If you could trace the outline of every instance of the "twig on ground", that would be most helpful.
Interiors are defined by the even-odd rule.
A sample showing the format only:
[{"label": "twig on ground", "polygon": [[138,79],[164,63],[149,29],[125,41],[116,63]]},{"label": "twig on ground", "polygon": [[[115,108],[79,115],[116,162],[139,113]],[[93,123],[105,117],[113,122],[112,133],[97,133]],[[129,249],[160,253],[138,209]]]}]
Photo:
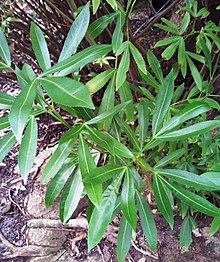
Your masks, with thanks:
[{"label": "twig on ground", "polygon": [[132,241],[132,246],[139,252],[146,256],[153,257],[151,258],[158,259],[158,255],[154,255],[150,252],[139,248],[140,247],[137,247],[135,243]]}]

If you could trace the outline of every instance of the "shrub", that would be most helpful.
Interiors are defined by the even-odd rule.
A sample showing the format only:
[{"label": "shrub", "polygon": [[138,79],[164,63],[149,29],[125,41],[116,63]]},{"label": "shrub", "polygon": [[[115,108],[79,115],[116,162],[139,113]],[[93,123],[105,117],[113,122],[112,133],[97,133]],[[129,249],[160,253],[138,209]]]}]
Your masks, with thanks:
[{"label": "shrub", "polygon": [[[61,193],[60,208],[60,218],[65,224],[70,219],[82,196],[86,193],[88,198],[87,218],[89,222],[88,233],[88,249],[90,250],[100,242],[107,227],[118,213],[122,213],[118,236],[117,251],[118,261],[124,261],[130,246],[132,232],[136,230],[138,214],[145,237],[152,250],[156,252],[157,242],[157,229],[150,207],[146,199],[146,194],[153,195],[158,208],[172,229],[174,224],[174,209],[178,211],[183,219],[180,237],[180,247],[188,248],[192,240],[191,232],[196,226],[192,215],[198,211],[214,218],[210,234],[214,234],[219,228],[220,209],[209,200],[219,197],[218,193],[220,184],[219,151],[219,117],[207,121],[207,113],[214,109],[219,110],[219,103],[213,99],[212,86],[217,74],[217,62],[212,60],[213,51],[220,46],[219,27],[209,20],[202,29],[195,29],[195,20],[207,18],[208,12],[205,8],[198,10],[197,2],[189,3],[182,9],[185,13],[180,28],[165,18],[156,26],[172,34],[157,43],[155,47],[166,46],[162,54],[163,58],[169,60],[176,54],[177,61],[165,77],[158,60],[153,52],[148,50],[146,60],[137,48],[134,42],[130,40],[128,18],[133,6],[132,0],[124,10],[117,0],[106,1],[112,8],[112,13],[102,16],[90,24],[90,3],[86,4],[75,19],[67,36],[57,63],[51,67],[50,56],[43,33],[37,25],[32,23],[30,33],[33,50],[42,72],[36,75],[30,66],[26,65],[21,69],[11,65],[10,51],[4,34],[0,30],[0,66],[3,71],[9,71],[15,74],[21,87],[21,93],[15,98],[0,92],[0,108],[10,110],[8,115],[0,118],[0,129],[8,131],[0,141],[0,160],[1,162],[17,141],[20,145],[18,163],[22,178],[26,183],[36,155],[38,133],[37,116],[48,113],[68,128],[61,138],[57,147],[44,169],[41,179],[42,184],[48,184],[45,200],[46,206],[50,206]],[[116,23],[111,44],[94,44],[80,51],[76,50],[85,35],[94,41],[111,23]],[[103,70],[86,83],[81,81],[80,70],[92,63],[98,64]],[[56,109],[57,105],[82,121],[73,123],[63,118]],[[138,71],[140,79],[139,84],[130,83],[127,76],[134,68]],[[100,105],[95,106],[92,99],[101,88],[104,92]],[[194,51],[187,50],[187,40],[196,36]],[[177,79],[185,79],[192,75],[193,81],[191,87],[187,86],[184,80],[177,86]],[[93,0],[92,5],[94,14],[99,9],[100,1]]]}]

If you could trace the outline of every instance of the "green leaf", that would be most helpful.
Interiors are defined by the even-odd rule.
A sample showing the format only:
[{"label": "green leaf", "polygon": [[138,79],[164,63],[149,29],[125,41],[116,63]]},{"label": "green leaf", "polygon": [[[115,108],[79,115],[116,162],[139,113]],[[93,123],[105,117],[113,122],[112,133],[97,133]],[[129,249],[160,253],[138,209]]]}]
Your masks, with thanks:
[{"label": "green leaf", "polygon": [[[89,47],[62,61],[53,66],[42,74],[41,73],[41,77],[44,76],[62,71],[62,76],[68,75],[69,74],[90,63],[98,59],[106,54],[111,51],[111,45],[105,45],[99,44],[101,45],[94,45]],[[61,76],[61,73],[58,74]]]},{"label": "green leaf", "polygon": [[80,13],[76,18],[73,23],[69,31],[63,46],[61,53],[59,57],[58,62],[62,61],[67,58],[68,58],[76,52],[78,46],[82,40],[85,35],[89,24],[90,16],[90,12],[89,8],[90,6],[90,2],[88,2]]},{"label": "green leaf", "polygon": [[117,70],[116,81],[116,90],[120,90],[119,89],[124,83],[126,79],[127,73],[129,69],[130,65],[130,55],[129,48],[127,45],[123,53],[122,58],[119,65]]},{"label": "green leaf", "polygon": [[178,113],[167,122],[166,122],[164,126],[158,133],[158,134],[162,134],[169,131],[188,120],[193,118],[197,116],[210,110],[211,110],[211,108],[207,103],[200,101],[196,101],[186,106]]},{"label": "green leaf", "polygon": [[15,99],[10,111],[9,118],[10,125],[14,134],[15,134],[16,138],[19,143],[21,143],[22,134],[28,120],[29,115],[30,115],[34,100],[36,95],[37,89],[37,82],[38,81],[34,80],[28,84],[25,89],[22,89],[19,95]]},{"label": "green leaf", "polygon": [[171,36],[171,37],[158,41],[155,45],[155,47],[159,47],[168,45],[178,41],[181,39],[181,36]]},{"label": "green leaf", "polygon": [[187,29],[189,25],[190,21],[190,14],[187,12],[186,12],[182,20],[181,26],[180,29],[180,34],[182,35]]},{"label": "green leaf", "polygon": [[[105,91],[104,95],[102,99],[101,105],[99,109],[99,115],[100,115],[105,112],[112,112],[110,111],[114,110],[115,98],[115,85],[114,87],[115,79],[115,73],[114,75],[110,81]],[[98,129],[101,130],[107,130],[109,129],[112,122],[112,118],[114,117],[109,117],[109,118],[102,122],[98,124]]]},{"label": "green leaf", "polygon": [[134,231],[136,231],[136,225],[137,221],[136,216],[136,206],[134,197],[135,197],[134,181],[133,179],[132,172],[128,169],[125,176],[124,182],[122,187],[121,196],[121,208],[126,219]]},{"label": "green leaf", "polygon": [[117,254],[118,262],[124,262],[129,250],[131,244],[132,234],[132,229],[128,222],[127,221],[124,216],[123,216],[120,221],[119,229],[118,233],[117,244]]},{"label": "green leaf", "polygon": [[119,112],[123,110],[131,101],[127,101],[129,102],[125,102],[121,104],[116,105],[111,111],[105,112],[86,122],[87,126],[88,125],[99,123],[105,121],[107,118],[112,117],[118,113]]},{"label": "green leaf", "polygon": [[163,169],[155,171],[158,173],[158,174],[163,175],[169,178],[173,181],[177,182],[183,185],[186,185],[192,187],[196,189],[205,190],[209,190],[211,191],[220,189],[219,188],[219,186],[215,185],[212,181],[208,179],[204,176],[198,175],[195,174],[184,170],[172,169]]},{"label": "green leaf", "polygon": [[209,180],[209,181],[218,187],[220,186],[220,172],[206,172],[202,174],[201,177],[202,177]]},{"label": "green leaf", "polygon": [[153,135],[154,136],[163,124],[164,118],[169,108],[172,98],[174,90],[174,83],[175,77],[173,71],[173,69],[163,81],[156,99],[155,109],[153,113],[152,125]]},{"label": "green leaf", "polygon": [[113,164],[109,164],[89,171],[90,172],[86,174],[84,180],[85,183],[90,183],[97,184],[102,183],[114,177],[118,176],[125,171],[125,167],[123,166],[118,166]]},{"label": "green leaf", "polygon": [[148,50],[147,55],[148,62],[155,75],[160,83],[162,83],[164,78],[163,77],[163,73],[161,68],[160,63],[154,54],[151,50]]},{"label": "green leaf", "polygon": [[141,223],[142,228],[147,241],[149,245],[153,251],[156,251],[157,243],[157,231],[155,222],[150,208],[148,204],[141,194],[137,192],[136,197],[137,195],[137,204],[139,215],[140,215]]},{"label": "green leaf", "polygon": [[173,22],[163,17],[162,16],[161,21],[165,24],[170,28],[173,28],[175,31],[175,33],[173,33],[178,35],[179,33],[177,25]]},{"label": "green leaf", "polygon": [[107,226],[111,221],[112,215],[115,208],[116,200],[117,200],[117,196],[123,174],[122,174],[114,180],[113,183],[108,186],[103,195],[103,200],[101,204],[97,207],[95,207],[89,222],[88,231],[88,249],[89,251],[99,243],[102,238]]},{"label": "green leaf", "polygon": [[166,25],[159,24],[155,24],[155,26],[167,32],[169,32],[175,34],[179,34],[178,29],[177,30],[172,27],[170,27]]},{"label": "green leaf", "polygon": [[41,178],[41,184],[45,184],[46,183],[52,178],[56,175],[69,155],[72,149],[75,144],[77,138],[82,128],[83,127],[79,126],[74,128],[73,128],[64,134],[61,138],[59,142],[59,144],[57,148],[47,164],[44,169]]},{"label": "green leaf", "polygon": [[149,112],[147,103],[142,98],[138,104],[138,127],[139,135],[140,147],[143,148],[143,146],[147,137],[148,126],[149,122]]},{"label": "green leaf", "polygon": [[94,129],[92,129],[88,126],[86,126],[88,133],[86,133],[87,136],[100,147],[106,149],[111,155],[116,156],[121,156],[126,158],[130,158],[134,157],[131,151],[124,145],[107,133],[102,133]]},{"label": "green leaf", "polygon": [[183,37],[179,40],[178,53],[178,63],[181,70],[182,75],[185,79],[187,71],[186,54],[186,50],[185,41]]},{"label": "green leaf", "polygon": [[142,55],[141,54],[137,48],[130,42],[129,43],[129,47],[133,57],[136,63],[139,70],[143,72],[143,74],[147,74],[146,65]]},{"label": "green leaf", "polygon": [[192,242],[192,229],[190,220],[188,216],[184,219],[184,220],[181,226],[180,233],[180,241],[179,243],[182,250],[183,251],[187,251],[189,247]]},{"label": "green leaf", "polygon": [[168,164],[173,162],[177,160],[184,155],[185,151],[185,149],[184,148],[176,150],[164,157],[159,161],[158,161],[154,167],[156,169],[167,165]]},{"label": "green leaf", "polygon": [[35,24],[32,21],[31,23],[30,36],[32,44],[33,49],[36,57],[42,70],[45,71],[51,67],[51,62],[49,52],[46,41],[44,37],[43,33],[39,27]]},{"label": "green leaf", "polygon": [[5,117],[1,117],[0,120],[0,130],[4,130],[6,128],[10,127],[10,124],[7,116]]},{"label": "green leaf", "polygon": [[[125,81],[123,85],[121,86],[119,91],[120,97],[121,102],[124,103],[124,102],[133,101],[133,95],[131,90],[131,86],[129,82]],[[126,115],[127,120],[131,122],[134,122],[135,118],[134,113],[134,105],[133,103],[129,103],[125,108],[124,110]]]},{"label": "green leaf", "polygon": [[94,39],[98,37],[106,28],[115,18],[117,15],[117,13],[113,13],[106,15],[102,16],[94,21],[89,27],[88,30],[88,34],[89,32],[90,37]]},{"label": "green leaf", "polygon": [[91,97],[89,91],[87,87],[81,83],[75,80],[65,77],[49,77],[45,78],[40,79],[43,86],[43,87],[46,91],[53,101],[59,104],[72,107],[84,107],[92,109],[94,108]]},{"label": "green leaf", "polygon": [[0,27],[0,57],[2,57],[2,58],[7,65],[8,66],[12,65],[11,64],[10,52],[10,48],[9,47],[5,36],[3,32]]},{"label": "green leaf", "polygon": [[180,139],[186,139],[192,136],[200,135],[210,131],[211,130],[212,130],[220,125],[220,121],[218,120],[209,120],[211,121],[206,121],[199,123],[193,125],[179,130],[157,136],[156,138],[159,139],[161,139],[165,141],[176,141]]},{"label": "green leaf", "polygon": [[220,217],[214,217],[214,218],[211,224],[210,233],[209,231],[210,236],[213,236],[220,228]]},{"label": "green leaf", "polygon": [[162,213],[164,217],[167,221],[172,229],[173,229],[174,221],[173,208],[173,199],[172,195],[170,191],[163,182],[163,180],[162,182],[156,174],[154,177],[153,184],[154,194],[156,202],[158,206],[158,208]]},{"label": "green leaf", "polygon": [[73,175],[70,178],[67,182],[63,190],[63,191],[60,202],[60,218],[63,223],[66,223],[71,217],[76,208],[77,207],[81,197],[83,190],[84,187],[82,181],[81,174],[79,168],[77,168]]},{"label": "green leaf", "polygon": [[125,16],[121,11],[118,13],[118,17],[116,25],[112,38],[112,48],[114,53],[116,53],[121,44],[122,44],[123,40],[123,35],[122,28],[125,22]]},{"label": "green leaf", "polygon": [[38,128],[37,123],[34,117],[31,117],[26,129],[24,136],[22,140],[19,152],[18,159],[18,163],[21,176],[23,178],[25,185],[27,182],[28,176],[30,172],[34,162],[36,154],[37,148]]},{"label": "green leaf", "polygon": [[111,78],[115,71],[114,69],[109,69],[99,74],[87,82],[86,85],[88,88],[91,94],[93,94],[100,90],[109,80]]},{"label": "green leaf", "polygon": [[0,163],[2,163],[2,162],[6,156],[10,151],[14,145],[16,141],[14,134],[11,132],[9,133],[2,138],[0,140]]},{"label": "green leaf", "polygon": [[199,62],[203,64],[205,64],[205,58],[202,56],[198,54],[188,51],[187,50],[187,55]]},{"label": "green leaf", "polygon": [[196,84],[196,85],[201,92],[202,90],[202,77],[199,71],[189,56],[187,54],[187,61],[189,65],[191,73]]},{"label": "green leaf", "polygon": [[162,180],[173,193],[175,196],[196,210],[205,214],[209,216],[215,217],[219,217],[220,216],[220,212],[219,208],[218,208],[202,197],[180,186],[175,185],[169,182],[160,176],[160,180]]},{"label": "green leaf", "polygon": [[[80,169],[82,176],[83,179],[86,179],[87,176],[93,176],[93,171],[96,170],[96,166],[94,162],[93,158],[90,152],[89,148],[87,144],[84,140],[82,136],[83,135],[80,135],[79,154],[79,163]],[[102,201],[102,184],[100,183],[96,184],[92,183],[84,183],[85,188],[89,198],[92,203],[96,206],[98,206]]]},{"label": "green leaf", "polygon": [[100,5],[101,1],[102,0],[92,0],[93,14],[94,15],[97,11]]},{"label": "green leaf", "polygon": [[75,164],[74,166],[73,163],[70,162],[63,165],[59,171],[55,176],[50,182],[47,188],[46,194],[45,197],[45,203],[46,207],[48,207],[53,204],[53,203],[59,195],[67,181],[70,176],[73,172],[75,168]]},{"label": "green leaf", "polygon": [[179,46],[179,40],[175,42],[170,44],[162,53],[161,55],[162,57],[163,58],[167,60],[171,59],[176,51],[178,46]]},{"label": "green leaf", "polygon": [[134,147],[139,151],[141,151],[141,149],[136,136],[134,132],[130,126],[122,119],[120,117],[116,117],[116,121],[121,128],[126,134],[128,136],[129,140]]}]

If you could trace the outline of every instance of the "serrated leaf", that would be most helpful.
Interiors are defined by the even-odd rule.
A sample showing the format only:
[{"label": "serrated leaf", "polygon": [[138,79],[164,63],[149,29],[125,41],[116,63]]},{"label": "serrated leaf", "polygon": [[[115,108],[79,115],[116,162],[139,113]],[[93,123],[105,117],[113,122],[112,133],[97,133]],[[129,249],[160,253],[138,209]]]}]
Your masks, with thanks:
[{"label": "serrated leaf", "polygon": [[121,183],[121,181],[123,174],[122,174],[114,180],[113,183],[108,186],[103,195],[103,200],[101,204],[97,207],[95,207],[89,222],[88,231],[88,249],[89,251],[99,243],[102,238],[107,226],[111,221],[112,215],[113,214],[117,198],[117,194]]},{"label": "serrated leaf", "polygon": [[158,174],[166,176],[166,177],[171,179],[171,180],[179,183],[183,185],[186,185],[192,187],[196,189],[205,190],[214,191],[219,189],[219,186],[215,185],[212,181],[208,179],[204,176],[198,175],[195,174],[184,170],[174,169],[161,169],[156,171]]},{"label": "serrated leaf", "polygon": [[155,198],[158,208],[162,213],[164,217],[167,221],[172,229],[173,229],[174,222],[173,207],[172,195],[170,191],[166,186],[159,178],[156,174],[154,177],[153,184],[154,194]]},{"label": "serrated leaf", "polygon": [[5,63],[6,61],[7,66],[10,66],[11,65],[10,50],[5,36],[1,28],[0,29],[0,58],[1,56]]},{"label": "serrated leaf", "polygon": [[135,197],[134,181],[132,175],[132,174],[129,169],[128,169],[125,176],[124,182],[122,187],[121,196],[121,208],[126,219],[134,231],[136,231],[136,225],[137,221],[136,214],[136,206],[134,197]]},{"label": "serrated leaf", "polygon": [[204,198],[182,187],[173,184],[169,182],[160,176],[160,178],[167,186],[173,193],[175,196],[196,210],[201,212],[209,216],[215,217],[219,217],[220,216],[220,212],[219,208],[218,208],[212,204]]},{"label": "serrated leaf", "polygon": [[202,101],[196,101],[186,106],[178,113],[167,122],[166,122],[164,126],[158,133],[158,134],[162,134],[169,131],[188,120],[193,118],[197,116],[210,110],[211,110],[211,107],[206,103]]},{"label": "serrated leaf", "polygon": [[72,25],[69,31],[65,41],[61,52],[59,57],[58,62],[62,61],[67,58],[68,58],[76,52],[78,46],[82,40],[85,35],[89,24],[90,16],[90,12],[89,8],[90,6],[90,2],[85,5],[85,6],[78,16],[77,16]]},{"label": "serrated leaf", "polygon": [[76,170],[69,180],[67,182],[65,187],[64,187],[60,202],[60,218],[63,223],[66,223],[71,217],[76,208],[77,207],[81,197],[83,190],[84,187],[82,181],[81,174],[79,168],[76,169]]},{"label": "serrated leaf", "polygon": [[14,145],[16,141],[14,134],[11,132],[9,133],[2,138],[0,140],[0,163],[2,163],[2,162],[6,156],[10,151]]},{"label": "serrated leaf", "polygon": [[149,245],[153,251],[156,251],[157,243],[157,230],[153,215],[152,214],[151,210],[148,204],[141,194],[137,192],[136,197],[137,195],[137,205],[139,214],[141,221],[141,225],[146,239]]},{"label": "serrated leaf", "polygon": [[7,116],[5,117],[1,117],[0,120],[0,130],[4,130],[6,128],[10,127],[10,124]]},{"label": "serrated leaf", "polygon": [[42,70],[45,71],[51,67],[51,62],[49,52],[45,38],[42,31],[41,30],[37,25],[32,22],[31,23],[30,36],[32,44],[33,49],[36,57]]},{"label": "serrated leaf", "polygon": [[37,123],[34,117],[31,117],[31,118],[28,124],[23,138],[21,144],[18,157],[18,163],[21,176],[23,178],[25,185],[27,182],[28,176],[30,172],[34,162],[36,154],[37,149],[38,129]]},{"label": "serrated leaf", "polygon": [[41,77],[44,76],[62,71],[62,75],[60,72],[58,76],[65,76],[92,62],[98,59],[106,54],[111,51],[111,45],[103,44],[99,44],[101,45],[94,45],[87,48],[60,62],[53,66],[52,67],[41,74]]},{"label": "serrated leaf", "polygon": [[163,81],[156,99],[155,109],[153,113],[152,125],[153,135],[154,137],[162,125],[164,120],[164,118],[167,112],[171,102],[174,90],[174,84],[175,76],[172,70],[168,75]]},{"label": "serrated leaf", "polygon": [[19,95],[15,99],[10,111],[9,118],[10,125],[14,134],[15,134],[16,138],[19,143],[21,143],[22,134],[28,120],[29,115],[30,115],[34,100],[36,95],[37,89],[37,82],[38,81],[34,80],[28,84],[25,89],[22,89]]},{"label": "serrated leaf", "polygon": [[93,94],[100,90],[102,88],[103,88],[106,83],[107,83],[114,73],[115,70],[113,69],[108,69],[101,73],[96,76],[87,82],[86,85],[88,88],[91,94]]},{"label": "serrated leaf", "polygon": [[115,18],[117,15],[117,13],[113,13],[106,15],[102,16],[94,21],[89,27],[88,30],[88,34],[89,32],[90,37],[94,39],[98,37],[105,29]]},{"label": "serrated leaf", "polygon": [[119,229],[118,233],[117,244],[117,254],[118,262],[124,262],[126,256],[129,250],[131,244],[132,234],[132,229],[128,222],[127,221],[124,216],[123,216],[120,221]]},{"label": "serrated leaf", "polygon": [[57,148],[47,164],[44,169],[41,178],[41,184],[45,184],[46,183],[52,178],[56,175],[69,155],[72,149],[75,144],[77,138],[82,128],[81,125],[70,130],[63,135],[60,140]]},{"label": "serrated leaf", "polygon": [[75,168],[75,165],[72,163],[67,163],[63,165],[59,171],[55,176],[50,182],[47,188],[47,189],[45,197],[45,203],[46,207],[49,207],[55,200],[59,195],[61,191],[66,183],[70,176],[73,172]]},{"label": "serrated leaf", "polygon": [[185,152],[185,149],[184,148],[176,150],[164,157],[159,161],[158,161],[154,167],[155,169],[165,166],[170,163],[175,162],[173,161],[180,159],[178,158],[182,157]]},{"label": "serrated leaf", "polygon": [[157,139],[162,139],[165,141],[176,141],[182,139],[186,139],[190,137],[203,134],[212,130],[220,125],[220,121],[218,120],[209,120],[211,121],[206,121],[198,123],[182,129],[168,133],[167,133],[157,136]]},{"label": "serrated leaf", "polygon": [[120,90],[119,89],[124,83],[126,79],[128,70],[129,70],[130,64],[130,53],[129,48],[127,45],[123,53],[122,58],[119,65],[117,70],[116,81],[116,90]]},{"label": "serrated leaf", "polygon": [[97,169],[90,170],[90,172],[85,175],[84,182],[86,183],[90,183],[97,184],[102,183],[114,177],[118,176],[125,171],[125,167],[123,166],[118,166],[113,164],[109,164],[101,167],[95,168]]},{"label": "serrated leaf", "polygon": [[[79,163],[80,169],[82,176],[83,179],[86,179],[87,176],[92,176],[93,174],[93,170],[96,170],[96,166],[87,144],[84,140],[82,136],[83,135],[80,135],[79,154]],[[102,201],[102,183],[94,184],[96,183],[84,183],[85,188],[89,198],[92,203],[96,206],[98,206]]]},{"label": "serrated leaf", "polygon": [[72,107],[84,107],[92,109],[94,108],[91,97],[89,91],[87,87],[81,83],[75,80],[65,77],[49,77],[45,78],[41,78],[40,80],[44,88],[53,101],[59,104]]}]

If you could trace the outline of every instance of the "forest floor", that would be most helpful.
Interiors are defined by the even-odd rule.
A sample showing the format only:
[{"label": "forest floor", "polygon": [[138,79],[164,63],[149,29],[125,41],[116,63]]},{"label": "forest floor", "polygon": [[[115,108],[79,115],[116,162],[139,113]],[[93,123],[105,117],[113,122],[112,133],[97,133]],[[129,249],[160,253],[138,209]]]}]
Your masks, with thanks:
[{"label": "forest floor", "polygon": [[[15,147],[0,165],[0,261],[21,262],[31,261],[46,262],[53,262],[57,261],[70,262],[84,261],[105,262],[116,262],[116,249],[117,233],[119,222],[118,216],[108,228],[104,238],[98,246],[88,253],[87,248],[87,228],[85,206],[83,202],[70,221],[69,225],[64,225],[59,222],[59,207],[57,202],[51,207],[46,209],[44,205],[44,200],[45,188],[39,185],[39,180],[43,168],[49,157],[54,151],[56,147],[56,143],[65,129],[65,128],[57,122],[47,115],[38,118],[39,131],[38,152],[35,163],[26,185],[24,185],[20,177],[17,164],[18,146]],[[153,210],[158,230],[158,244],[156,253],[152,253],[138,224],[136,236],[132,243],[126,261],[135,262],[154,262],[158,261],[165,262],[195,262],[220,261],[220,234],[210,238],[208,234],[210,221],[209,217],[198,215],[195,217],[198,227],[193,233],[193,242],[188,251],[182,252],[179,247],[179,233],[182,220],[177,214],[175,217],[175,225],[172,231],[168,224],[157,210]],[[154,43],[165,36],[156,29],[152,29],[148,34],[140,39],[143,48],[153,47]],[[16,96],[19,92],[19,88],[15,81],[4,78],[0,78],[0,91]],[[134,18],[135,22],[134,30],[144,21]],[[0,117],[8,112],[2,111]],[[0,132],[0,138],[5,134]],[[164,63],[163,67],[167,67]]]}]

